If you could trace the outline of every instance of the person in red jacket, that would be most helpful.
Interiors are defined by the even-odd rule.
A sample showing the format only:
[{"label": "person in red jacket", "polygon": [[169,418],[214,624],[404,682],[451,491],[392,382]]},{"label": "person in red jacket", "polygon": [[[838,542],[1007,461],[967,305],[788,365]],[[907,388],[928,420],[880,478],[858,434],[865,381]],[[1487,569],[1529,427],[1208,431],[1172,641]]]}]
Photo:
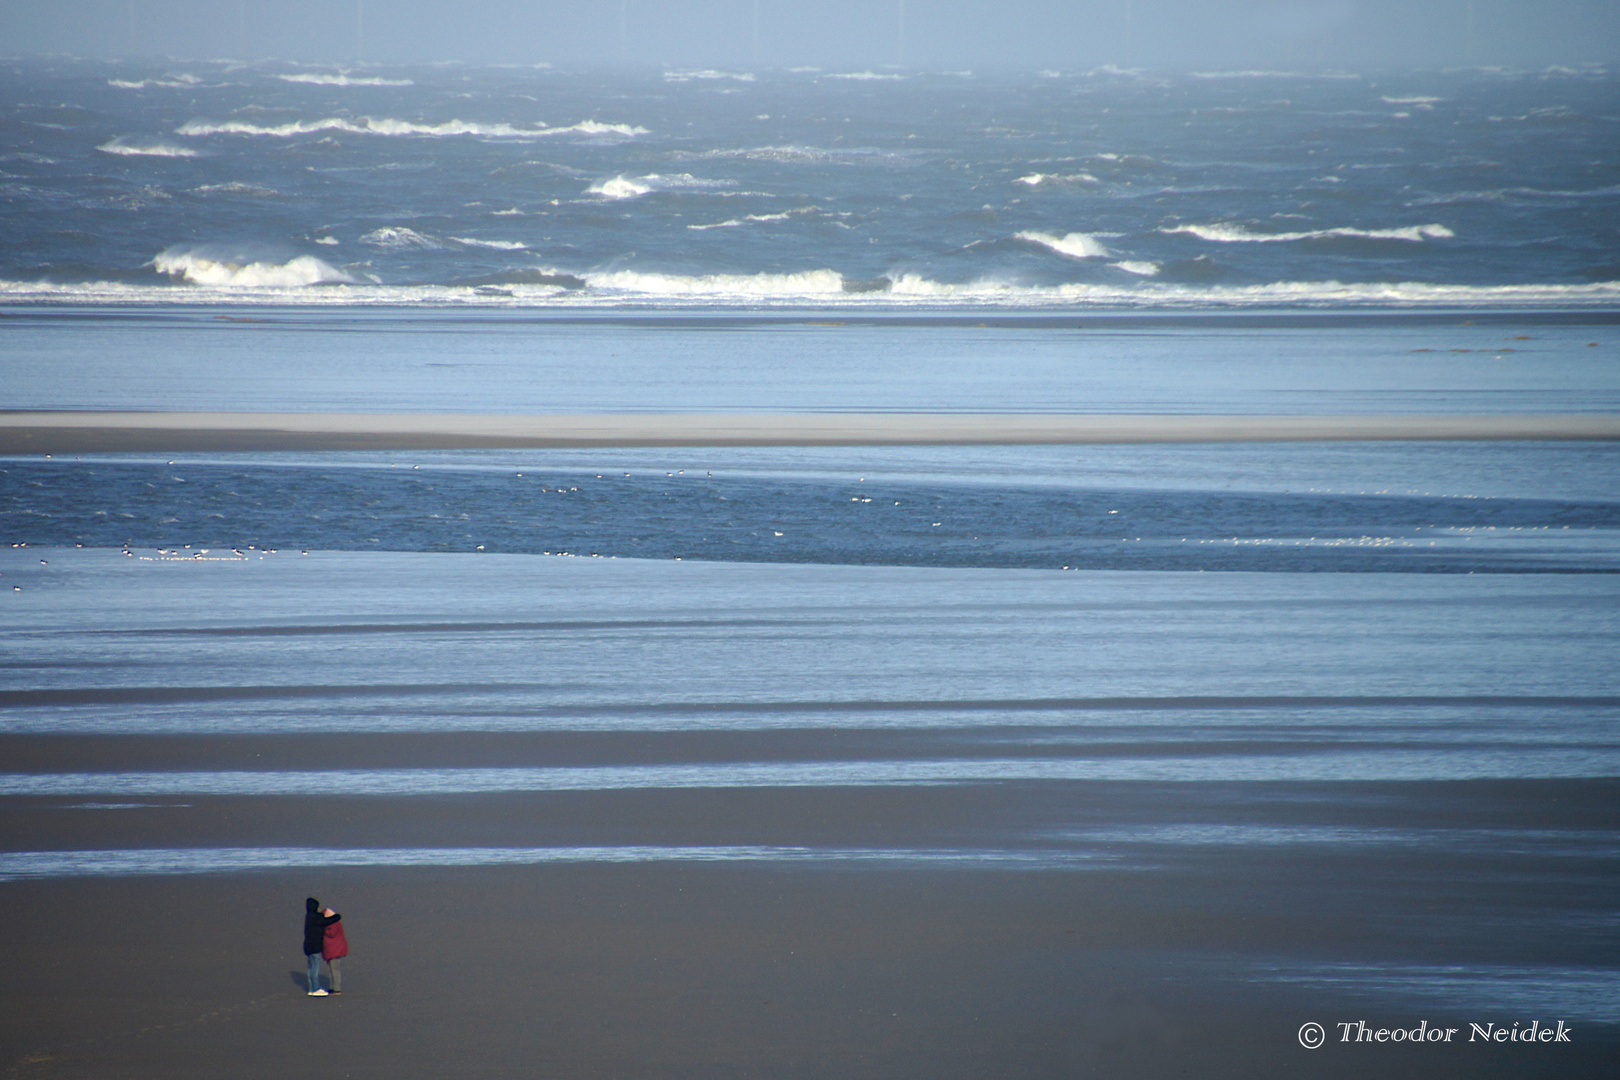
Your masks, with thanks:
[{"label": "person in red jacket", "polygon": [[325,929],[321,956],[327,962],[330,994],[335,995],[341,994],[341,960],[348,955],[349,949],[340,915],[327,908],[327,913],[333,919]]}]

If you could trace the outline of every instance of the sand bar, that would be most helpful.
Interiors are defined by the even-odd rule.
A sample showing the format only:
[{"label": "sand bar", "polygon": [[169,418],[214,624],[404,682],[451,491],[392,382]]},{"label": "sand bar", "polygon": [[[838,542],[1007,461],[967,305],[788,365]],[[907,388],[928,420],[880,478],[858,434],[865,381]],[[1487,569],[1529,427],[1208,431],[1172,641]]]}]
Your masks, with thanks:
[{"label": "sand bar", "polygon": [[1363,415],[1359,416],[946,414],[890,413],[544,415],[21,411],[0,414],[0,453],[244,451],[705,446],[1036,444],[1401,440],[1620,440],[1620,415]]}]

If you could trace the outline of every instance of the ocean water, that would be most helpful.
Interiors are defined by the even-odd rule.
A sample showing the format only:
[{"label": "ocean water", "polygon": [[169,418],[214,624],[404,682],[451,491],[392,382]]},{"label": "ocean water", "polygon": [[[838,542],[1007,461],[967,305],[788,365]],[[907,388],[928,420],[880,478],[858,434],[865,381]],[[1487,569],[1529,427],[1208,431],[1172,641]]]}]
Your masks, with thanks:
[{"label": "ocean water", "polygon": [[[1182,950],[1141,961],[1236,983],[1400,1005],[1542,1010],[1614,1025],[1620,753],[1620,449],[1608,442],[1384,442],[1198,446],[809,448],[41,456],[0,459],[0,880],[260,869],[696,860],[871,871],[1128,874],[1279,922],[1329,913],[1357,933],[1314,943],[1268,939],[1239,956]],[[1014,76],[828,72],[594,74],[539,70],[62,61],[0,66],[0,409],[411,412],[1605,413],[1620,411],[1620,100],[1604,70],[1343,75],[1088,72]],[[706,816],[648,810],[688,797],[745,809]]]},{"label": "ocean water", "polygon": [[0,298],[57,301],[476,305],[522,307],[829,305],[850,308],[1446,305],[1450,307],[1612,305],[1620,294],[1620,164],[1615,157],[1618,82],[1608,70],[1308,73],[1047,72],[1036,74],[799,71],[602,73],[438,66],[341,71],[274,64],[47,59],[0,64]]}]

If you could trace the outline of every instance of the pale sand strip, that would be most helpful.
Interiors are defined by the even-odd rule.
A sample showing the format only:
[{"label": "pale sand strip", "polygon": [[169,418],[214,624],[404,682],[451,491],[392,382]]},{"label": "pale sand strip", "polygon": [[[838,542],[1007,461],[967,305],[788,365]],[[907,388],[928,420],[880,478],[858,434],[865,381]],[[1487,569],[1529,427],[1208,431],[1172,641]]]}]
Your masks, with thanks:
[{"label": "pale sand strip", "polygon": [[925,414],[906,413],[533,415],[143,412],[20,412],[0,413],[0,454],[138,451],[291,451],[400,449],[872,445],[1152,443],[1365,440],[1620,440],[1620,415],[1411,415],[1341,416]]}]

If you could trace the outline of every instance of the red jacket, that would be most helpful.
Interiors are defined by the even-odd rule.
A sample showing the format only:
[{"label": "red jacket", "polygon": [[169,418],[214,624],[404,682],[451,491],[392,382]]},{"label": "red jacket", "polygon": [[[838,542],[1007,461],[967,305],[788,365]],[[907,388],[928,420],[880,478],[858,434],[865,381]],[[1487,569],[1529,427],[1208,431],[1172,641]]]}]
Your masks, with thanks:
[{"label": "red jacket", "polygon": [[323,959],[329,961],[347,956],[349,951],[344,930],[341,921],[336,921],[326,927],[324,935],[322,954]]}]

